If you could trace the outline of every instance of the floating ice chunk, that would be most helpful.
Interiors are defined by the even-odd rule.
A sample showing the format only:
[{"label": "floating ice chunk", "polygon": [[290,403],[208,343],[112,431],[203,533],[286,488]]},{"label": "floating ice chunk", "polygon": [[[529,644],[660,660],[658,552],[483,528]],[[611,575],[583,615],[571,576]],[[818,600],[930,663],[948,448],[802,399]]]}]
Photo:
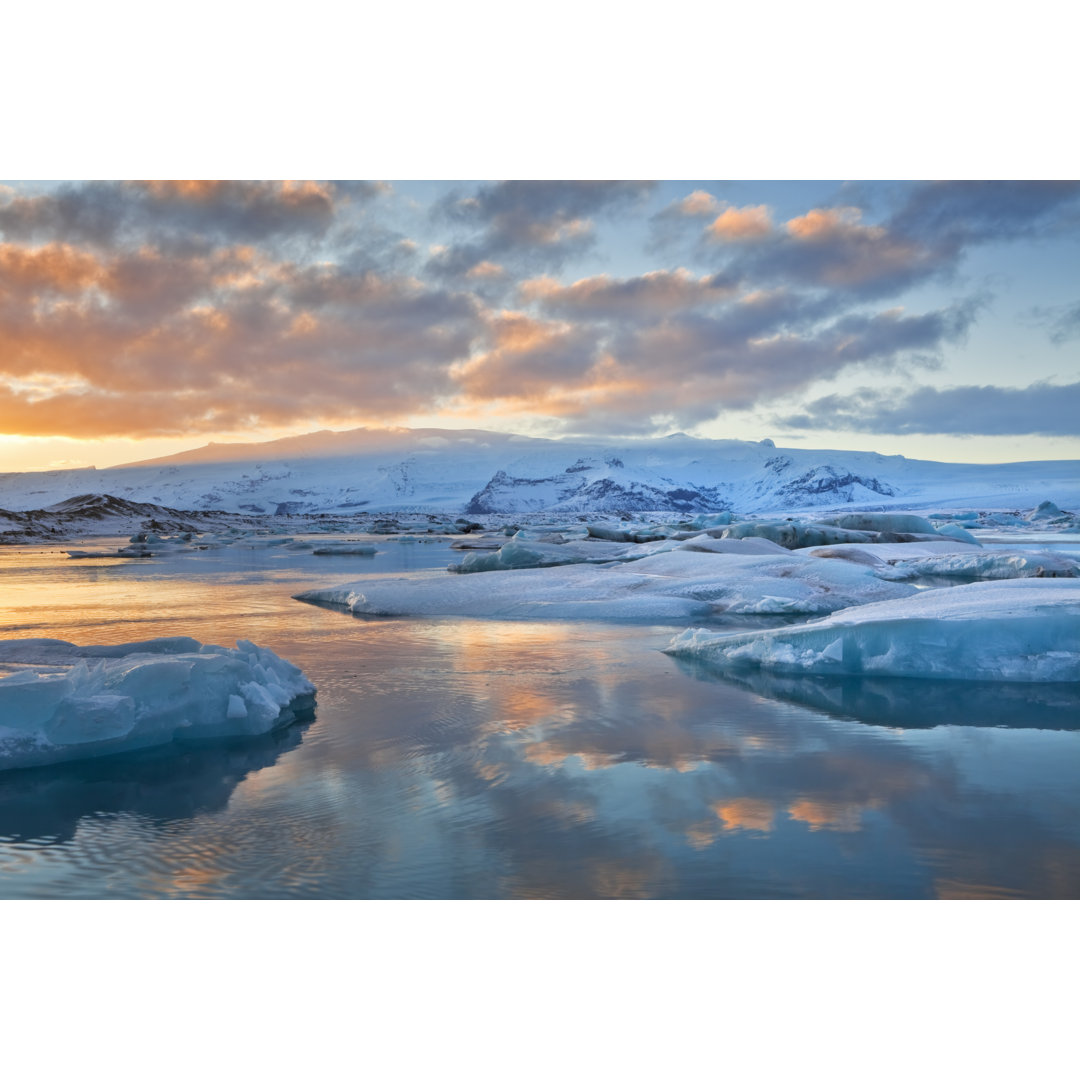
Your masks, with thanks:
[{"label": "floating ice chunk", "polygon": [[738,614],[823,614],[843,607],[914,593],[914,586],[882,580],[869,568],[845,562],[805,558],[788,554],[726,555],[672,549],[632,561],[522,569],[510,574],[469,574],[359,581],[302,593],[296,599],[343,608],[355,614],[410,616],[489,616],[507,618],[556,618],[655,619],[705,617],[723,612]]},{"label": "floating ice chunk", "polygon": [[1033,510],[1025,516],[1028,521],[1039,521],[1059,518],[1067,515],[1052,501],[1046,500],[1041,503]]},{"label": "floating ice chunk", "polygon": [[50,639],[0,641],[0,669],[16,672],[0,679],[0,770],[46,764],[89,756],[101,756],[175,741],[261,734],[296,718],[291,707],[314,694],[314,688],[298,669],[269,650],[241,640],[235,649],[201,644],[189,638],[167,638],[115,646],[82,646]]},{"label": "floating ice chunk", "polygon": [[913,596],[847,609],[807,624],[748,633],[728,634],[702,629],[689,630],[672,640],[666,651],[673,655],[694,658],[721,668],[759,667],[779,672],[953,679],[1012,682],[1080,681],[1080,580],[1021,580],[984,582],[919,592]]},{"label": "floating ice chunk", "polygon": [[911,514],[878,512],[845,513],[825,519],[822,523],[846,529],[880,532],[934,534],[934,526],[924,517]]},{"label": "floating ice chunk", "polygon": [[731,511],[720,511],[722,512],[700,514],[691,520],[690,527],[703,530],[729,525],[733,522],[734,518]]},{"label": "floating ice chunk", "polygon": [[982,546],[978,540],[966,529],[961,526],[954,523],[946,523],[935,526],[935,531],[939,534],[947,537],[951,539],[977,546]]},{"label": "floating ice chunk", "polygon": [[494,552],[472,552],[466,555],[460,564],[452,564],[447,568],[454,573],[468,573],[550,567],[580,563],[604,563],[616,561],[634,561],[676,546],[675,542],[662,541],[645,544],[612,542],[593,540],[546,542],[523,539],[518,534]]},{"label": "floating ice chunk", "polygon": [[312,554],[317,556],[338,555],[373,556],[377,553],[377,549],[374,545],[357,542],[345,542],[321,545],[312,549]]},{"label": "floating ice chunk", "polygon": [[831,558],[847,558],[857,561],[864,561],[857,553],[868,556],[880,563],[894,563],[911,559],[954,555],[959,551],[966,551],[953,540],[936,540],[929,539],[911,542],[868,543],[835,545],[799,549],[798,555]]},{"label": "floating ice chunk", "polygon": [[600,524],[588,524],[587,531],[589,536],[597,539],[625,543],[646,543],[666,539],[670,533],[676,531],[659,525],[647,525],[643,524],[638,528],[621,528]]},{"label": "floating ice chunk", "polygon": [[716,539],[705,533],[680,542],[675,549],[694,552],[743,555],[752,554],[767,554],[790,555],[789,550],[770,540],[763,537],[749,536],[738,539]]},{"label": "floating ice chunk", "polygon": [[998,580],[1035,577],[1042,578],[1080,578],[1080,559],[1060,553],[981,549],[977,552],[965,552],[961,554],[940,554],[927,557],[900,560],[882,573],[890,580],[913,580],[920,577],[968,578],[983,580]]},{"label": "floating ice chunk", "polygon": [[757,537],[767,539],[789,550],[814,546],[833,544],[871,542],[874,536],[869,532],[838,528],[830,525],[812,523],[806,524],[789,521],[763,521],[759,522],[744,522],[731,526],[723,531],[722,538],[731,540]]},{"label": "floating ice chunk", "polygon": [[865,546],[845,544],[809,549],[805,553],[812,557],[841,559],[866,566],[885,567],[887,564],[875,554],[871,553]]}]

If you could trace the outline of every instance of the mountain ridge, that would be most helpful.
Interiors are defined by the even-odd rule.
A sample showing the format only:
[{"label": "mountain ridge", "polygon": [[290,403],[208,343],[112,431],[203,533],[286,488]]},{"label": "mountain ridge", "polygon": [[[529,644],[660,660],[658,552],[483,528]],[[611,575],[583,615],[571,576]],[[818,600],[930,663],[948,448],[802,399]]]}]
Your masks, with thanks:
[{"label": "mountain ridge", "polygon": [[654,438],[549,439],[476,429],[355,429],[345,432],[322,431],[261,443],[211,445],[176,455],[102,469],[0,474],[0,508],[29,511],[76,496],[100,494],[192,511],[220,510],[251,515],[376,512],[513,513],[663,512],[681,514],[726,510],[755,514],[801,510],[918,508],[927,506],[1030,507],[1046,499],[1074,507],[1080,505],[1080,462],[1068,460],[979,464],[935,462],[865,451],[778,448],[768,439],[757,442],[703,439],[683,434]]}]

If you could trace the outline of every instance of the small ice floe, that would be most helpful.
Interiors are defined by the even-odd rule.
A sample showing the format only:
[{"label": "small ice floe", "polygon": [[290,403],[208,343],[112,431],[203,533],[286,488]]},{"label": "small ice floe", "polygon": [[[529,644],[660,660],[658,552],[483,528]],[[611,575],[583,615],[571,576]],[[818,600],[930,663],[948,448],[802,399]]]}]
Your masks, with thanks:
[{"label": "small ice floe", "polygon": [[129,546],[111,551],[67,550],[66,554],[72,559],[152,558],[154,553],[144,548],[133,546]]},{"label": "small ice floe", "polygon": [[805,624],[747,633],[722,633],[705,629],[688,630],[675,638],[665,651],[676,656],[695,659],[722,669],[760,668],[785,673],[880,676],[1006,682],[1068,682],[1080,680],[1080,579],[1026,579],[970,584],[922,591],[912,596],[850,608]]},{"label": "small ice floe", "polygon": [[348,542],[326,544],[312,548],[312,554],[319,556],[338,555],[373,556],[377,554],[378,550],[374,545],[358,542],[352,542]]},{"label": "small ice floe", "polygon": [[315,689],[297,667],[267,649],[241,639],[234,650],[181,637],[107,646],[81,646],[53,639],[3,640],[0,649],[0,681],[0,770],[32,766],[121,752],[178,741],[258,735],[296,719],[296,712],[310,707]]}]

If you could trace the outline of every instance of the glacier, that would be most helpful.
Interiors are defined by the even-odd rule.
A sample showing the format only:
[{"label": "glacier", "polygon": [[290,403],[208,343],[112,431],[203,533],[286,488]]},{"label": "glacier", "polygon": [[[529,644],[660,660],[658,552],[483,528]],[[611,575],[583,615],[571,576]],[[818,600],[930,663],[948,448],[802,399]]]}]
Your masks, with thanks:
[{"label": "glacier", "polygon": [[1080,470],[1074,460],[971,464],[922,461],[862,451],[779,449],[771,443],[699,438],[681,434],[661,438],[545,439],[481,430],[362,428],[344,432],[323,432],[262,443],[215,445],[163,458],[107,468],[0,474],[0,533],[32,525],[18,516],[50,507],[60,516],[101,512],[84,500],[122,500],[148,507],[146,514],[165,525],[180,512],[210,516],[226,512],[270,519],[299,514],[409,512],[492,514],[662,513],[718,523],[732,510],[744,514],[799,510],[847,512],[957,508],[983,510],[1038,509],[1036,521],[1075,526],[1075,515],[1058,507],[1080,505]]},{"label": "glacier", "polygon": [[241,639],[234,648],[200,643],[192,638],[174,637],[122,644],[82,646],[54,639],[0,640],[0,770],[44,765],[141,749],[173,742],[260,735],[292,721],[312,707],[315,688],[299,669],[270,650]]},{"label": "glacier", "polygon": [[1080,680],[1080,580],[1026,578],[980,582],[921,591],[914,595],[850,608],[805,624],[746,633],[725,633],[703,628],[690,629],[675,637],[665,651],[677,657],[691,658],[721,669],[760,668],[781,673],[856,675],[1003,682],[1071,682]]}]

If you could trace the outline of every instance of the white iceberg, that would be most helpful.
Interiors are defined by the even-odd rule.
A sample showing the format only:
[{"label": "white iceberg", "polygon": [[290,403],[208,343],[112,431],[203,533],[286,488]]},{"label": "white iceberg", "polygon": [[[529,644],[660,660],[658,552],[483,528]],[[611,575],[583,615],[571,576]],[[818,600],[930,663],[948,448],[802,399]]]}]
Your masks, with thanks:
[{"label": "white iceberg", "polygon": [[852,512],[821,519],[823,524],[837,527],[842,529],[883,532],[925,534],[934,535],[934,526],[927,518],[909,513],[883,512]]},{"label": "white iceberg", "polygon": [[296,599],[341,608],[358,615],[401,616],[468,616],[510,618],[585,618],[659,620],[707,617],[723,613],[746,615],[819,615],[857,604],[912,594],[914,586],[880,580],[869,567],[838,560],[813,559],[791,554],[718,554],[673,549],[633,561],[594,565],[585,563],[491,574],[458,574],[360,581],[303,592]]},{"label": "white iceberg", "polygon": [[80,646],[52,639],[0,640],[0,672],[11,672],[0,679],[0,770],[40,765],[92,756],[100,756],[172,742],[262,734],[297,718],[294,710],[308,707],[315,689],[299,669],[270,650],[241,639],[235,649],[202,644],[190,638],[165,638],[112,646]]},{"label": "white iceberg", "polygon": [[1067,553],[982,549],[961,554],[938,554],[925,557],[895,560],[893,565],[879,572],[890,580],[914,580],[921,577],[935,577],[988,580],[998,580],[1033,577],[1044,578],[1080,578],[1080,560]]},{"label": "white iceberg", "polygon": [[762,668],[783,673],[809,673],[831,675],[865,675],[1005,682],[1067,682],[1080,680],[1080,579],[1028,579],[976,583],[922,591],[913,596],[847,609],[809,623],[749,633],[726,634],[704,629],[688,630],[674,639],[665,651],[676,656],[694,658],[722,668]]}]

